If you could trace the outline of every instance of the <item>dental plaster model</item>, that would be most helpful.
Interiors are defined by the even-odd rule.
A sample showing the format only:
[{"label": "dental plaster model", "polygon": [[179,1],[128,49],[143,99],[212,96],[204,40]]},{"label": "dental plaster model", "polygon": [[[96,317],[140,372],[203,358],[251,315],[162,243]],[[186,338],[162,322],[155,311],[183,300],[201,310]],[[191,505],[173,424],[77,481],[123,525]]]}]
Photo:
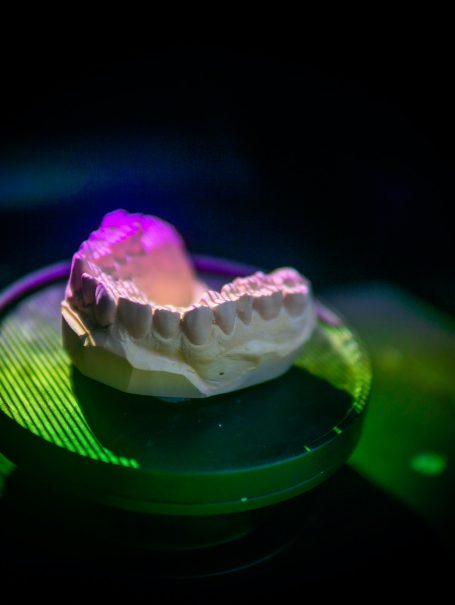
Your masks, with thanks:
[{"label": "dental plaster model", "polygon": [[90,235],[73,257],[70,277],[62,304],[63,343],[75,366],[85,375],[126,392],[164,397],[188,398],[209,396],[232,391],[272,379],[284,373],[291,365],[312,333],[316,320],[309,281],[292,268],[277,269],[268,275],[260,272],[245,278],[237,278],[223,286],[220,292],[212,291],[197,278],[180,236],[171,225],[155,217],[118,210],[105,216],[99,229]]}]

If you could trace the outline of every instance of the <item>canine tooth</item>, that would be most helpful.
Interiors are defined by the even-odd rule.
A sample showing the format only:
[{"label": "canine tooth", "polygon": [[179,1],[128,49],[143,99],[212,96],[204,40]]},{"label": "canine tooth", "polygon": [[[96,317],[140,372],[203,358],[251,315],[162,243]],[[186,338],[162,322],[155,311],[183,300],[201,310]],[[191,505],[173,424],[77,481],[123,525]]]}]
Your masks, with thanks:
[{"label": "canine tooth", "polygon": [[305,309],[307,300],[307,296],[302,292],[287,292],[284,296],[284,305],[286,309],[291,316],[297,316],[301,314]]},{"label": "canine tooth", "polygon": [[129,333],[134,338],[141,338],[149,331],[152,320],[152,312],[150,304],[131,300],[130,298],[120,297],[118,300],[117,315],[120,322],[125,326]]},{"label": "canine tooth", "polygon": [[242,294],[238,299],[236,305],[238,317],[246,324],[250,323],[252,315],[253,303],[253,298],[248,294]]},{"label": "canine tooth", "polygon": [[180,319],[180,313],[164,308],[155,308],[153,315],[153,326],[160,335],[164,338],[170,338],[176,335],[179,329]]},{"label": "canine tooth", "polygon": [[278,290],[264,289],[263,294],[254,298],[253,304],[254,308],[260,315],[263,319],[267,320],[274,319],[279,314],[281,305],[283,298],[282,292]]},{"label": "canine tooth", "polygon": [[92,276],[87,273],[83,273],[81,280],[82,294],[82,298],[85,305],[92,304],[95,300],[96,289],[98,284],[98,280]]},{"label": "canine tooth", "polygon": [[115,301],[111,294],[109,293],[104,284],[99,283],[96,288],[94,313],[95,319],[100,326],[106,327],[113,323],[115,319],[116,307]]},{"label": "canine tooth", "polygon": [[185,313],[182,320],[182,328],[188,338],[193,344],[200,345],[205,343],[209,336],[211,329],[214,316],[212,311],[206,306],[198,306],[200,307],[195,307]]}]

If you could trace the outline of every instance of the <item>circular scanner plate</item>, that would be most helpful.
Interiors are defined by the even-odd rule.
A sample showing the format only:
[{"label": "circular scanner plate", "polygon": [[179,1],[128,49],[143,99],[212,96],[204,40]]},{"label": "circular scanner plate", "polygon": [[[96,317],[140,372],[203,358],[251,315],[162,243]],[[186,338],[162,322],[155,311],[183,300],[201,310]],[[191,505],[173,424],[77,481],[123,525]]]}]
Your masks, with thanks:
[{"label": "circular scanner plate", "polygon": [[[286,500],[317,485],[344,463],[357,443],[371,380],[369,364],[361,345],[351,331],[334,313],[319,305],[319,322],[314,335],[293,367],[281,378],[229,394],[177,403],[165,402],[153,397],[126,394],[85,377],[72,366],[62,346],[60,328],[60,305],[68,272],[66,264],[48,268],[15,284],[0,296],[0,441],[3,452],[15,462],[63,487],[106,503],[136,511],[172,515],[217,515],[251,510]],[[211,285],[216,286],[249,271],[212,259],[195,259],[197,269]]]}]

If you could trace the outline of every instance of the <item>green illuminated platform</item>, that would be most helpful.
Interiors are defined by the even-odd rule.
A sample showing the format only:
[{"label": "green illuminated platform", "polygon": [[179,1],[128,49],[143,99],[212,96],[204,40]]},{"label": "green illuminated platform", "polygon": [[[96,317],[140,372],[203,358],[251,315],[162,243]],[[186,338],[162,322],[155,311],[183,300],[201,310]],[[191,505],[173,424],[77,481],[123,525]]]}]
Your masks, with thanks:
[{"label": "green illuminated platform", "polygon": [[[230,394],[172,404],[150,397],[127,395],[85,377],[72,367],[61,343],[59,307],[67,274],[67,266],[58,271],[48,270],[4,294],[0,308],[0,448],[14,463],[24,466],[54,485],[104,503],[129,510],[165,515],[182,516],[220,515],[250,511],[284,501],[319,484],[348,459],[358,440],[371,380],[368,360],[355,335],[337,316],[321,307],[318,327],[312,341],[290,371],[276,380]],[[205,274],[203,278],[215,283],[221,276]]]}]

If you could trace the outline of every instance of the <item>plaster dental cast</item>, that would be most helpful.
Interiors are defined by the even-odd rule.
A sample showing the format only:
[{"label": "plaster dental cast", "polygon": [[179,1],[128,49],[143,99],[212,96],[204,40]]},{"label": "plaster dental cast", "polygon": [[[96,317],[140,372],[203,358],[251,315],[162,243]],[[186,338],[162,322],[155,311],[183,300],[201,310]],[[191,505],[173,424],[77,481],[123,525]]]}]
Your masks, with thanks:
[{"label": "plaster dental cast", "polygon": [[181,237],[172,225],[156,217],[116,210],[105,216],[98,230],[94,231],[73,256],[70,276],[61,306],[63,343],[75,366],[85,375],[128,393],[174,398],[200,398],[233,391],[272,379],[287,371],[312,334],[316,321],[310,282],[293,268],[278,268],[268,274],[257,272],[247,277],[239,277],[221,287],[220,291],[211,290],[196,274]]}]

